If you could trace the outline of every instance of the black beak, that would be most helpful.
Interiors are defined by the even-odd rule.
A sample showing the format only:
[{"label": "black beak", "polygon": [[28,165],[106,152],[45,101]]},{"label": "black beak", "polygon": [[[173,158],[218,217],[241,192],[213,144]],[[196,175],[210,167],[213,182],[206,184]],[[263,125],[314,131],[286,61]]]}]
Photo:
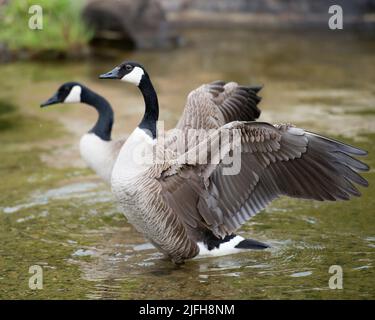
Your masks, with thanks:
[{"label": "black beak", "polygon": [[119,79],[120,77],[119,72],[120,68],[118,67],[117,67],[112,70],[106,73],[99,76],[99,79]]},{"label": "black beak", "polygon": [[46,101],[40,105],[40,107],[44,107],[55,104],[60,103],[60,99],[58,97],[56,93],[55,95],[50,98]]}]

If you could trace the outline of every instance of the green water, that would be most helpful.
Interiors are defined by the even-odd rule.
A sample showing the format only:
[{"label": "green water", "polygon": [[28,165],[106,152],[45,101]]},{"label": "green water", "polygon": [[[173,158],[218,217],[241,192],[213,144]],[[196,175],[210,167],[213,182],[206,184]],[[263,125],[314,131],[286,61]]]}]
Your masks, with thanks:
[{"label": "green water", "polygon": [[[202,83],[220,79],[263,85],[262,120],[274,122],[291,122],[302,127],[338,138],[368,150],[370,155],[364,160],[371,166],[375,167],[375,41],[367,36],[335,32],[324,34],[230,31],[211,31],[197,30],[186,34],[187,46],[176,50],[123,53],[101,59],[90,59],[80,62],[24,62],[0,65],[0,298],[82,299],[197,298],[281,299],[286,298],[375,299],[374,259],[375,247],[375,178],[373,170],[365,174],[371,186],[362,190],[363,196],[350,202],[322,203],[281,198],[246,224],[238,233],[271,244],[272,249],[217,258],[189,261],[179,268],[162,259],[130,225],[118,211],[108,187],[86,168],[79,157],[77,146],[81,134],[90,129],[96,116],[91,108],[79,105],[62,105],[40,110],[38,104],[49,97],[63,81],[80,81],[107,97],[116,111],[115,138],[130,133],[142,116],[143,102],[137,89],[118,82],[101,82],[96,77],[123,59],[140,60],[148,69],[160,97],[161,117],[172,128],[181,114],[187,93]],[[343,290],[331,290],[328,285],[330,265],[340,265],[343,270]],[[43,290],[31,290],[28,285],[31,265],[43,266]]]}]

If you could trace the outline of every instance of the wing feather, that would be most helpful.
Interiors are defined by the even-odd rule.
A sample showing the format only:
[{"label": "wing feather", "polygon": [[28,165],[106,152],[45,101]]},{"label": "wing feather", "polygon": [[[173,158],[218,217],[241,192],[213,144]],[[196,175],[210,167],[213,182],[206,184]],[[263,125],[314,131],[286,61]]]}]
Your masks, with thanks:
[{"label": "wing feather", "polygon": [[203,129],[218,128],[227,123],[234,121],[252,121],[257,119],[260,115],[260,111],[257,106],[261,99],[257,94],[261,88],[260,86],[240,86],[234,82],[226,83],[222,81],[216,81],[209,84],[205,84],[192,91],[188,96],[184,111],[176,127],[178,129],[184,130],[192,128],[196,129],[205,128]]},{"label": "wing feather", "polygon": [[[219,132],[226,130],[232,134],[236,130],[240,134],[241,146],[241,171],[235,175],[224,175],[224,170],[226,166],[223,161],[234,149],[233,136],[222,149],[226,150],[223,155],[216,149],[208,149],[211,159],[219,159],[218,163],[204,165],[196,163],[183,164],[179,163],[171,166],[179,166],[179,170],[172,172],[189,172],[184,178],[167,175],[160,180],[164,191],[172,198],[178,194],[168,185],[168,181],[172,180],[180,185],[179,189],[184,189],[183,194],[179,195],[178,201],[180,201],[176,214],[191,227],[198,225],[202,228],[207,228],[217,236],[224,236],[233,232],[250,218],[262,210],[273,200],[283,195],[298,198],[320,200],[348,200],[352,196],[361,195],[356,185],[367,186],[367,181],[359,173],[369,170],[368,165],[353,157],[366,155],[365,151],[338,141],[296,128],[290,125],[273,125],[257,122],[245,122],[235,121],[220,127]],[[224,143],[217,135],[209,137],[187,153],[195,153],[199,147],[209,148],[208,140]],[[194,188],[181,187],[191,183],[191,177],[194,177]],[[199,240],[199,232],[190,229],[190,234],[194,234]],[[187,201],[192,201],[188,206]]]}]

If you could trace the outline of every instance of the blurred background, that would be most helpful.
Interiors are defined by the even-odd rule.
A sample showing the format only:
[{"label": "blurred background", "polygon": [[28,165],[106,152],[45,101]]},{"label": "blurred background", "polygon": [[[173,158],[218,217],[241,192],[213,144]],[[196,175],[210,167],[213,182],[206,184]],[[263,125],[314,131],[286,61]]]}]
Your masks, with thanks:
[{"label": "blurred background", "polygon": [[[203,83],[220,79],[245,84],[262,84],[261,121],[286,122],[357,145],[369,151],[366,163],[374,167],[375,106],[375,0],[342,1],[308,0],[155,0],[61,1],[0,0],[0,298],[91,298],[143,298],[250,299],[285,298],[374,299],[375,192],[371,185],[375,182],[373,169],[366,176],[370,183],[361,198],[342,203],[319,203],[281,198],[241,229],[241,234],[272,244],[272,249],[262,252],[189,262],[179,269],[161,259],[159,255],[127,222],[116,206],[108,187],[86,168],[79,155],[79,137],[91,128],[97,116],[93,109],[85,105],[57,105],[41,110],[39,104],[48,98],[66,81],[79,81],[108,99],[115,111],[114,138],[125,136],[136,127],[144,111],[142,97],[136,88],[119,82],[98,80],[98,75],[111,69],[123,60],[134,60],[143,64],[149,73],[159,96],[161,119],[166,121],[166,127],[172,128],[180,117],[188,93]],[[28,288],[28,267],[37,264],[44,269],[44,289],[33,291]],[[339,264],[344,269],[344,290],[332,290],[328,288],[329,266]],[[330,30],[328,23],[333,14],[328,13],[330,5],[341,5],[343,12],[343,29]],[[30,7],[37,3],[43,10],[43,29],[29,29]]]}]

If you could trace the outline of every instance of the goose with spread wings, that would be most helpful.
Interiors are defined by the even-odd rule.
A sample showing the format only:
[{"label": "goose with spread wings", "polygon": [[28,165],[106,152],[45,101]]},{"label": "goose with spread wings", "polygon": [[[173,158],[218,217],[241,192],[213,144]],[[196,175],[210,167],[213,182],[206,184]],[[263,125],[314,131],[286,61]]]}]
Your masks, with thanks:
[{"label": "goose with spread wings", "polygon": [[[220,255],[237,252],[252,246],[256,247],[257,243],[234,235],[235,231],[253,216],[261,211],[273,200],[284,195],[296,198],[319,200],[348,200],[353,196],[361,196],[357,186],[368,186],[367,181],[358,173],[367,171],[369,166],[355,158],[366,155],[365,151],[338,141],[289,125],[275,125],[253,121],[246,112],[252,112],[255,119],[257,108],[245,108],[246,104],[256,105],[259,100],[254,89],[244,97],[246,90],[239,86],[229,94],[224,90],[225,84],[218,82],[202,86],[189,94],[183,115],[176,128],[181,129],[188,142],[182,153],[177,151],[176,143],[169,142],[162,144],[163,161],[151,161],[160,141],[156,131],[159,109],[157,96],[147,72],[139,63],[125,62],[99,78],[119,79],[135,84],[140,89],[145,101],[145,114],[139,125],[130,136],[122,148],[114,166],[111,182],[112,190],[130,223],[176,264],[198,256]],[[237,174],[225,174],[228,157],[237,157],[241,165]],[[188,132],[192,129],[211,129],[198,139],[192,139]],[[204,150],[210,161],[203,163],[190,156],[198,152]],[[225,134],[229,139],[222,139]]]}]

